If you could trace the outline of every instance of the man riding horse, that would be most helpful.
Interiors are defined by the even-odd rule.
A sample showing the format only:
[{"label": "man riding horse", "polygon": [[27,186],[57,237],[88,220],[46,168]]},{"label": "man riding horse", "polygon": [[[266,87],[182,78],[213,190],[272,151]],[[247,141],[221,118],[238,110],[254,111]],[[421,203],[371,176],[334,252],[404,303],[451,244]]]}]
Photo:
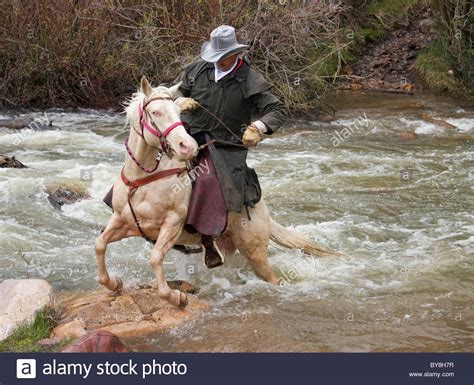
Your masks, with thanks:
[{"label": "man riding horse", "polygon": [[[214,240],[225,230],[228,212],[241,212],[245,209],[250,220],[248,207],[252,207],[261,199],[261,192],[257,174],[245,164],[249,147],[256,146],[263,138],[263,134],[270,135],[282,125],[287,113],[279,99],[270,92],[272,85],[259,73],[251,68],[247,60],[241,57],[241,52],[249,46],[237,42],[234,27],[223,25],[211,31],[210,42],[204,42],[201,51],[201,59],[186,67],[175,82],[181,82],[179,89],[181,97],[190,98],[182,101],[186,103],[181,119],[189,125],[192,135],[203,149],[199,156],[197,170],[207,170],[207,173],[196,173],[191,200],[185,227],[188,232],[198,232],[202,234],[202,243],[205,249],[205,263],[208,268],[220,266],[224,261],[223,254]],[[257,120],[251,121],[255,111],[263,115]],[[200,163],[206,167],[199,167]]]},{"label": "man riding horse", "polygon": [[[273,271],[268,259],[268,247],[270,240],[287,249],[297,249],[310,256],[331,256],[339,254],[324,248],[274,221],[264,201],[255,172],[246,165],[248,147],[254,146],[263,139],[263,134],[271,134],[280,127],[287,113],[278,99],[270,93],[271,85],[244,60],[238,56],[246,46],[237,43],[234,28],[222,25],[211,33],[211,42],[203,44],[201,55],[202,60],[190,65],[178,78],[180,82],[169,88],[162,86],[153,88],[144,75],[141,80],[140,88],[127,103],[125,110],[130,133],[125,143],[125,162],[112,188],[103,200],[114,210],[105,227],[93,242],[97,263],[97,282],[114,292],[120,292],[124,286],[119,276],[108,274],[105,259],[108,244],[127,238],[140,236],[154,244],[150,252],[150,264],[155,274],[158,296],[176,306],[185,307],[188,302],[187,294],[168,285],[163,267],[165,256],[171,248],[177,246],[180,250],[187,245],[204,244],[206,265],[210,268],[222,265],[224,257],[218,248],[218,241],[227,255],[232,255],[238,250],[248,261],[256,275],[267,282],[276,284],[280,281]],[[252,121],[252,112],[261,112],[262,118]],[[196,164],[184,164],[194,159]],[[185,131],[186,124],[192,132]]]}]

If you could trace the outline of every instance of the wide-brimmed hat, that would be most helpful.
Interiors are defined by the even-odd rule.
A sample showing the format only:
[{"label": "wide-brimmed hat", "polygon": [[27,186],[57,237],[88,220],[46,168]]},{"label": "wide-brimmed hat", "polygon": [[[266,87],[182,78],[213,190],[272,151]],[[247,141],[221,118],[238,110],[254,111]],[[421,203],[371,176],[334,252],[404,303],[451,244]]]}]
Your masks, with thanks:
[{"label": "wide-brimmed hat", "polygon": [[202,45],[201,52],[201,58],[208,62],[216,62],[225,56],[242,51],[244,49],[249,47],[248,45],[240,44],[237,42],[235,30],[232,26],[222,25],[213,30],[210,35],[210,42],[206,42]]}]

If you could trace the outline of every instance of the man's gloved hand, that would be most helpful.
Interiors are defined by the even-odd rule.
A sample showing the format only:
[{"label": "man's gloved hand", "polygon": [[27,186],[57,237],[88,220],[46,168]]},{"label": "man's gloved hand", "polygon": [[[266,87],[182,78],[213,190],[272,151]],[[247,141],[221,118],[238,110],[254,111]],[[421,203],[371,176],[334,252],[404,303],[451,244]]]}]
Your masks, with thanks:
[{"label": "man's gloved hand", "polygon": [[199,107],[199,104],[195,99],[187,97],[178,97],[175,101],[176,105],[180,108],[181,112],[186,112],[191,111]]},{"label": "man's gloved hand", "polygon": [[257,143],[263,140],[262,134],[260,130],[255,126],[253,125],[249,125],[243,135],[243,144],[246,146],[252,147],[257,145]]}]

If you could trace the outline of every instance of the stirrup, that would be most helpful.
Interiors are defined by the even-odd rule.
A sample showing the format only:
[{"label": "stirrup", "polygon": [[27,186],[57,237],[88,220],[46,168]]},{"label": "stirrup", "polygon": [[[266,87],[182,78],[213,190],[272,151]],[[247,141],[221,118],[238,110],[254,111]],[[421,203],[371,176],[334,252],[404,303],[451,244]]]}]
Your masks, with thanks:
[{"label": "stirrup", "polygon": [[213,242],[213,247],[209,249],[208,249],[203,245],[202,244],[203,252],[204,264],[210,269],[221,266],[224,264],[225,260],[224,254],[222,252],[219,248],[216,241],[214,239]]}]

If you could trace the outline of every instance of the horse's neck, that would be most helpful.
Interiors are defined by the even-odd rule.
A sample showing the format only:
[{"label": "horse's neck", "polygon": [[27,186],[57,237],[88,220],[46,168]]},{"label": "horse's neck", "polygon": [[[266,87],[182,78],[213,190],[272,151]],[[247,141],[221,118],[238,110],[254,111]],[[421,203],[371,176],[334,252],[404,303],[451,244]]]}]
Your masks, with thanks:
[{"label": "horse's neck", "polygon": [[[128,142],[129,147],[136,160],[146,169],[151,170],[156,166],[156,159],[160,151],[158,148],[148,145],[142,137],[131,127]],[[138,179],[150,175],[139,168],[126,151],[124,170],[125,175],[130,179]],[[173,159],[169,159],[165,155],[160,161],[157,171],[180,166],[183,163]]]}]

